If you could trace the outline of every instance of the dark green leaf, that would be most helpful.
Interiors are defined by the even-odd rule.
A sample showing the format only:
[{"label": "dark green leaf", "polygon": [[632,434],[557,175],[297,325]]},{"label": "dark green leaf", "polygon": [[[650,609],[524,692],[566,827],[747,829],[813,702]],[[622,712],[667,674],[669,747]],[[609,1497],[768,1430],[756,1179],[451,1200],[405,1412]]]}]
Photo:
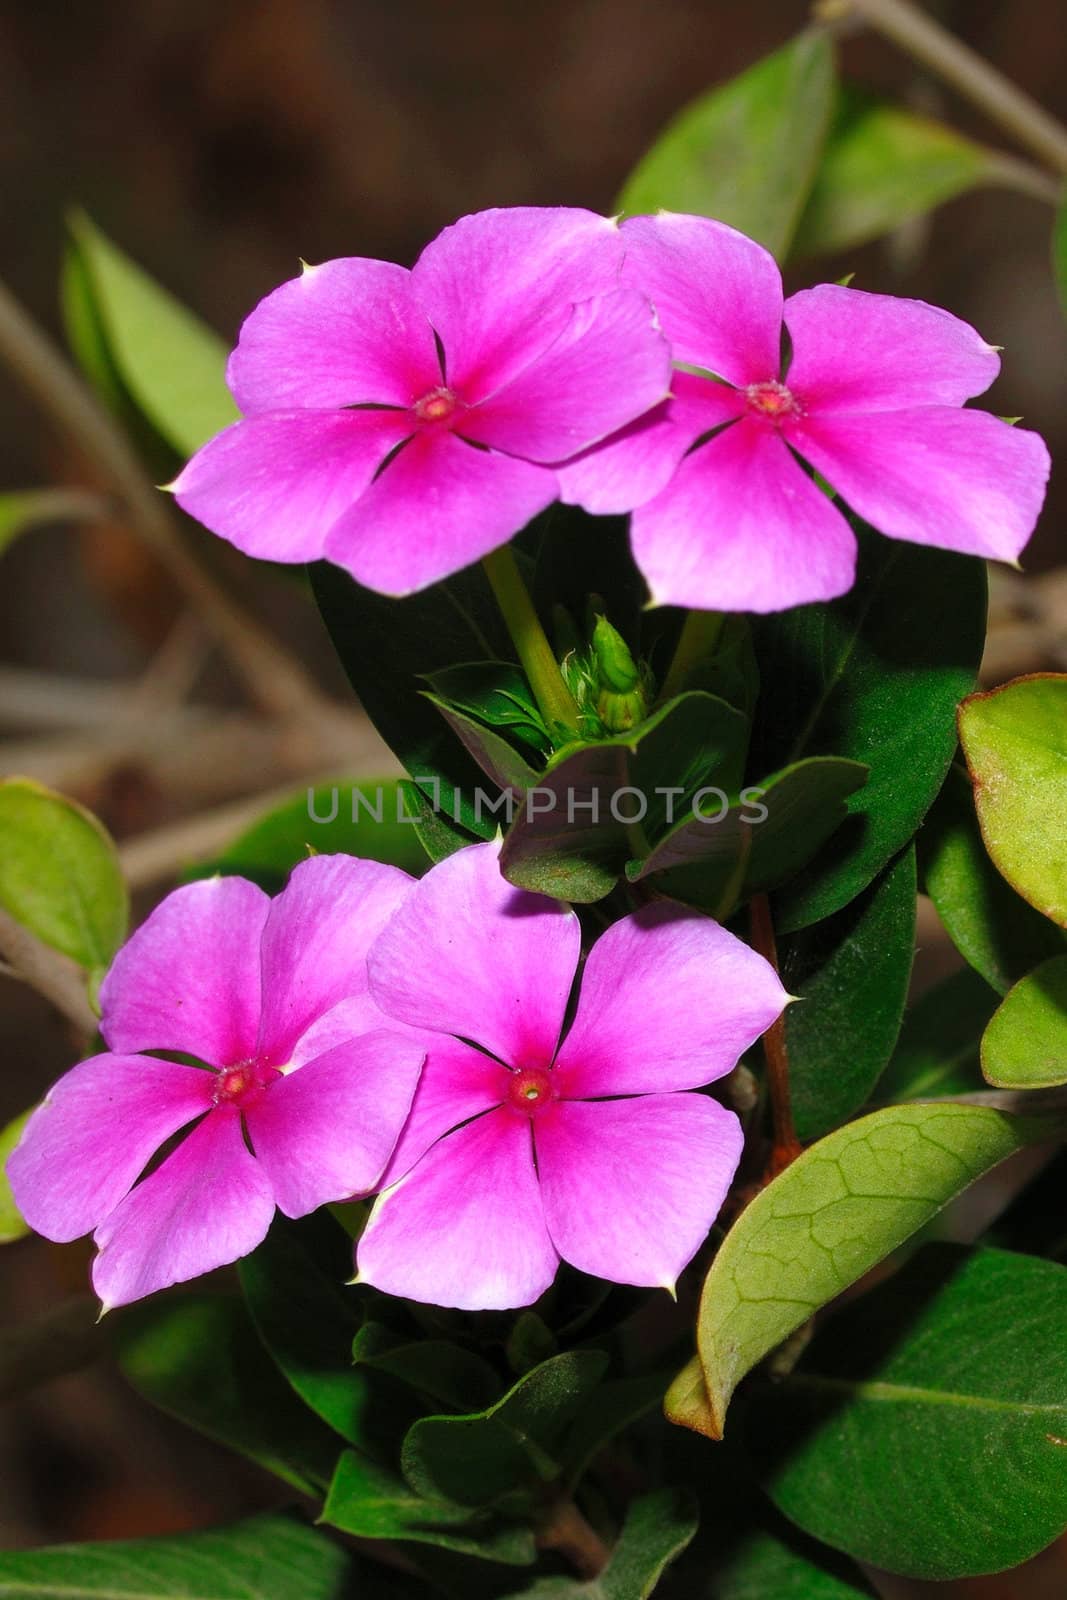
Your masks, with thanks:
[{"label": "dark green leaf", "polygon": [[429,683],[438,704],[443,703],[488,726],[507,729],[542,755],[547,755],[551,748],[551,741],[525,676],[517,666],[507,662],[475,662],[444,669],[429,676]]},{"label": "dark green leaf", "polygon": [[1046,961],[1012,988],[990,1022],[981,1043],[981,1068],[987,1081],[1004,1088],[1031,1089],[1050,1087],[1067,1082],[1067,953]]},{"label": "dark green leaf", "polygon": [[827,34],[810,29],[770,56],[685,108],[668,126],[625,183],[618,208],[629,213],[652,213],[659,209],[699,214],[722,220],[757,239],[782,260],[786,255],[815,177],[831,116],[834,80],[833,52]]},{"label": "dark green leaf", "polygon": [[870,1600],[876,1593],[866,1582],[858,1569],[843,1561],[834,1553],[808,1540],[784,1523],[770,1531],[759,1531],[742,1539],[725,1566],[714,1573],[713,1586],[705,1591],[709,1600],[765,1600]]},{"label": "dark green leaf", "polygon": [[363,1325],[353,1343],[353,1362],[390,1374],[432,1402],[458,1412],[488,1405],[499,1393],[501,1385],[495,1370],[483,1357],[447,1341],[432,1339],[405,1341],[381,1324],[370,1322]]},{"label": "dark green leaf", "polygon": [[[458,740],[489,778],[493,788],[519,798],[538,783],[538,775],[525,756],[519,753],[505,737],[462,711],[447,704],[434,695],[427,693],[426,698],[436,706]],[[495,819],[497,796],[483,787],[481,795],[473,800],[475,819],[483,823],[485,818]],[[499,815],[506,820],[509,814],[508,803],[501,803]]]},{"label": "dark green leaf", "polygon": [[975,971],[966,967],[935,986],[908,1009],[894,1055],[878,1086],[878,1098],[892,1103],[918,1099],[972,1092],[983,1087],[978,1068],[979,1041],[983,1029],[996,1006],[996,994]]},{"label": "dark green leaf", "polygon": [[604,1570],[594,1579],[584,1582],[570,1578],[546,1578],[511,1596],[507,1600],[646,1600],[654,1591],[668,1566],[688,1545],[697,1529],[697,1511],[691,1494],[683,1489],[664,1488],[633,1501],[618,1541]]},{"label": "dark green leaf", "polygon": [[597,1388],[577,1416],[562,1446],[561,1453],[566,1469],[566,1480],[571,1485],[576,1484],[598,1452],[618,1434],[662,1403],[668,1381],[666,1374],[656,1373],[646,1376],[627,1377],[608,1381]]},{"label": "dark green leaf", "polygon": [[434,864],[467,845],[480,841],[472,834],[455,824],[441,809],[436,807],[417,785],[407,779],[402,779],[399,786],[402,802],[408,815],[413,818],[413,830],[426,857]]}]

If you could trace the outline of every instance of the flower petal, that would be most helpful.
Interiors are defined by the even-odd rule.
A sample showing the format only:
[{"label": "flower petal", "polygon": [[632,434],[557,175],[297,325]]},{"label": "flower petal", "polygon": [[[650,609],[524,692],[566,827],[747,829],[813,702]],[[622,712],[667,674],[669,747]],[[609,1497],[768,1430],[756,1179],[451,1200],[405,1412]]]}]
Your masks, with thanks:
[{"label": "flower petal", "polygon": [[826,284],[794,294],[785,304],[784,315],[794,348],[787,379],[790,388],[809,412],[892,410],[920,405],[957,405],[985,391],[999,374],[999,355],[970,325],[942,309],[917,300]]},{"label": "flower petal", "polygon": [[102,1010],[101,1031],[112,1050],[122,1053],[167,1049],[189,1053],[217,1067],[248,1059],[255,1051],[260,1013],[260,939],[270,907],[269,897],[254,884],[235,876],[192,883],[173,892],[158,906],[118,953],[99,992]]},{"label": "flower petal", "polygon": [[499,1062],[459,1040],[440,1034],[418,1033],[426,1042],[426,1060],[411,1106],[411,1110],[381,1182],[383,1188],[398,1181],[438,1140],[481,1112],[499,1107],[506,1098],[510,1074]]},{"label": "flower petal", "polygon": [[640,289],[654,304],[661,328],[673,346],[675,362],[701,367],[738,386],[775,379],[779,374],[783,298],[780,272],[771,254],[754,241],[719,221],[663,211],[657,215],[629,218],[620,229],[626,251],[622,281]]},{"label": "flower petal", "polygon": [[348,1041],[271,1084],[259,1102],[246,1111],[246,1124],[255,1154],[269,1180],[277,1206],[289,1217],[301,1217],[323,1205],[371,1191],[381,1177],[408,1113],[426,1051],[412,1039],[382,1031]]},{"label": "flower petal", "polygon": [[489,210],[465,217],[445,229],[425,248],[411,272],[415,290],[444,346],[447,383],[472,404],[488,396],[519,373],[552,344],[569,320],[572,306],[616,288],[622,256],[619,232],[614,222],[584,209],[516,207]]},{"label": "flower petal", "polygon": [[286,563],[311,561],[322,557],[327,534],[340,517],[365,490],[388,453],[413,431],[410,413],[390,410],[352,410],[332,412],[295,411],[238,422],[220,433],[195,454],[171,487],[182,509],[250,556]]},{"label": "flower petal", "polygon": [[563,500],[597,515],[625,513],[648,502],[667,485],[685,454],[702,435],[743,414],[745,399],[733,388],[690,373],[675,372],[671,398],[609,438],[556,469]]},{"label": "flower petal", "polygon": [[672,370],[670,348],[656,326],[648,300],[634,290],[619,290],[573,308],[567,327],[553,345],[518,376],[467,414],[459,426],[463,436],[518,456],[540,462],[555,462],[572,456],[646,412],[669,394]]},{"label": "flower petal", "polygon": [[373,947],[368,960],[371,993],[384,1012],[416,1026],[473,1040],[512,1066],[549,1063],[554,1055],[580,951],[580,927],[574,912],[557,901],[511,887],[500,873],[498,844],[468,846],[438,863],[421,879]]},{"label": "flower petal", "polygon": [[359,582],[383,594],[400,596],[415,592],[469,565],[507,541],[558,496],[557,478],[549,469],[470,445],[447,431],[427,429],[405,446],[365,493],[334,526],[326,542],[326,557],[349,571]]},{"label": "flower petal", "polygon": [[366,959],[369,948],[416,881],[396,867],[343,855],[319,855],[302,862],[292,871],[287,886],[272,903],[262,937],[263,1003],[257,1054],[277,1067],[290,1062],[304,1033],[340,1003],[367,993]]},{"label": "flower petal", "polygon": [[768,612],[838,595],[849,590],[854,577],[856,541],[841,513],[802,470],[772,427],[744,417],[685,457],[666,490],[634,513],[631,536],[634,555],[657,604],[676,604],[702,609]]},{"label": "flower petal", "polygon": [[888,537],[1013,562],[1025,546],[1042,507],[1049,470],[1049,454],[1040,436],[976,410],[929,406],[906,411],[809,417],[794,426],[791,435],[799,451],[822,472],[855,512]]},{"label": "flower petal", "polygon": [[535,1122],[535,1143],[545,1214],[551,1238],[562,1258],[586,1273],[614,1282],[670,1288],[706,1237],[722,1205],[742,1154],[743,1134],[737,1117],[706,1095],[681,1093],[599,1102],[561,1102]]},{"label": "flower petal", "polygon": [[286,282],[263,299],[245,321],[227,369],[227,380],[238,406],[246,415],[299,408],[330,409],[369,403],[408,406],[442,381],[431,324],[415,296],[410,271],[393,263],[363,258],[340,258],[306,268],[299,278]]},{"label": "flower petal", "polygon": [[213,1073],[145,1056],[101,1054],[77,1065],[58,1081],[29,1120],[6,1168],[18,1209],[35,1231],[57,1242],[68,1242],[92,1231],[118,1205],[160,1147],[172,1134],[211,1108],[215,1081]]},{"label": "flower petal", "polygon": [[709,917],[672,902],[660,900],[614,923],[594,944],[584,968],[576,1017],[557,1058],[560,1090],[565,1100],[690,1089],[722,1078],[781,1013],[788,997],[775,971],[765,959]]},{"label": "flower petal", "polygon": [[379,1196],[357,1248],[358,1277],[384,1292],[422,1302],[471,1310],[505,1310],[531,1304],[548,1288],[558,1268],[558,1257],[547,1233],[534,1161],[529,1119],[502,1109],[490,1112],[438,1142],[406,1177]]},{"label": "flower petal", "polygon": [[267,1176],[244,1145],[240,1117],[231,1110],[218,1109],[209,1114],[154,1172],[133,1190],[95,1231],[100,1252],[93,1265],[92,1280],[105,1310],[125,1304],[175,1283],[187,1281],[247,1255],[266,1236],[275,1207]]}]

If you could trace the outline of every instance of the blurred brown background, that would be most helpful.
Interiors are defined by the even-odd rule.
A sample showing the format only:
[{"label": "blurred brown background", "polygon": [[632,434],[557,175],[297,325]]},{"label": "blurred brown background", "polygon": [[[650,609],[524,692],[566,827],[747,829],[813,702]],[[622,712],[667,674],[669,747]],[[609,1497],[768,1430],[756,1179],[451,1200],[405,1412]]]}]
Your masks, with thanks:
[{"label": "blurred brown background", "polygon": [[[665,121],[688,99],[781,43],[806,20],[806,0],[740,6],[728,0],[335,0],[4,0],[0,7],[0,202],[6,222],[0,275],[54,331],[64,209],[77,202],[133,256],[230,339],[251,303],[307,260],[359,253],[409,262],[428,238],[456,215],[495,204],[570,203],[608,211],[627,171]],[[207,1446],[155,1417],[103,1369],[61,1380],[0,1413],[0,1545],[161,1531],[238,1515],[274,1492]],[[1049,209],[1032,200],[997,190],[957,201],[908,235],[808,269],[797,282],[856,270],[859,285],[913,294],[950,307],[1006,349],[992,408],[1025,417],[1063,458],[1067,432],[1062,396],[1067,337],[1048,271]],[[171,586],[120,528],[81,534],[60,528],[29,536],[4,556],[0,597],[0,667],[114,683],[142,675],[181,612]],[[1062,0],[945,0],[937,14],[1053,111],[1067,117],[1067,38]],[[15,985],[0,979],[0,1119],[19,1110],[71,1060],[64,1026]],[[77,478],[78,463],[0,372],[0,491]],[[128,762],[96,773],[84,793],[121,837],[182,817],[198,800]],[[998,136],[883,42],[854,36],[842,50],[852,76],[1001,144]],[[245,603],[278,626],[328,689],[342,690],[310,606],[298,583],[245,567],[240,576]],[[27,1241],[0,1256],[6,1323],[47,1308],[83,1282],[84,1263]],[[990,676],[1063,662],[1023,601],[1007,590],[1000,606],[1011,641]],[[1026,565],[1038,574],[1063,561],[1067,487],[1061,473]],[[177,660],[205,701],[226,708],[238,692],[220,663],[187,641]],[[280,781],[273,755],[252,742],[235,793],[250,794]],[[0,707],[0,731],[22,740],[31,732],[25,708]],[[1023,1594],[978,1583],[958,1594]]]}]

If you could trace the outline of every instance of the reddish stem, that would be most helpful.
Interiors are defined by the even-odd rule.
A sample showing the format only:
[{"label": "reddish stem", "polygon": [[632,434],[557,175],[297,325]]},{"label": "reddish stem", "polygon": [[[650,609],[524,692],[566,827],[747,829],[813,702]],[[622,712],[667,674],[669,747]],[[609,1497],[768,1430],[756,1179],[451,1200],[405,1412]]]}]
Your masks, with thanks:
[{"label": "reddish stem", "polygon": [[[784,1012],[765,1033],[762,1040],[765,1059],[772,1120],[773,1141],[766,1172],[768,1181],[779,1173],[802,1153],[803,1147],[797,1135],[793,1120],[789,1079],[789,1067],[785,1031]],[[750,906],[750,923],[753,946],[778,971],[777,947],[768,898],[765,894],[757,894],[752,898]]]}]

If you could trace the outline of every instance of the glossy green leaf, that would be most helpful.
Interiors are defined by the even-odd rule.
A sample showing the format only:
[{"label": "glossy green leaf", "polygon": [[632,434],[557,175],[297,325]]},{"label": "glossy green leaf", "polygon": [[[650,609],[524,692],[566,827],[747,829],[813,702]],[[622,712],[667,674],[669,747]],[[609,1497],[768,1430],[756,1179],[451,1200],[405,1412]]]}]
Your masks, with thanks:
[{"label": "glossy green leaf", "polygon": [[985,1107],[953,1103],[932,1103],[883,1108],[845,1126],[809,1148],[751,1201],[730,1230],[705,1280],[698,1318],[698,1347],[707,1389],[707,1432],[721,1437],[729,1400],[742,1377],[815,1313],[903,1243],[975,1179],[1019,1149],[1056,1131],[1055,1118],[1020,1118]]},{"label": "glossy green leaf", "polygon": [[104,503],[100,497],[89,492],[72,489],[55,488],[0,493],[0,554],[19,537],[39,526],[96,520],[100,518]]},{"label": "glossy green leaf", "polygon": [[254,1460],[302,1492],[315,1495],[326,1489],[343,1446],[341,1440],[298,1400],[264,1350],[242,1302],[221,1296],[194,1293],[147,1301],[122,1314],[115,1329],[120,1367],[130,1383],[149,1401],[200,1432]]},{"label": "glossy green leaf", "polygon": [[971,787],[965,774],[954,766],[918,837],[923,885],[953,943],[972,967],[1001,995],[1032,966],[1064,949],[1063,935],[1010,887],[991,862],[980,836]]},{"label": "glossy green leaf", "polygon": [[25,1236],[31,1231],[18,1210],[5,1171],[7,1160],[21,1137],[22,1131],[32,1112],[33,1107],[14,1119],[0,1132],[0,1244],[11,1243]]},{"label": "glossy green leaf", "polygon": [[825,754],[861,761],[869,766],[868,782],[847,799],[849,815],[812,862],[776,896],[776,925],[781,933],[811,924],[847,905],[912,837],[941,786],[956,746],[955,715],[958,702],[973,686],[984,638],[986,580],[983,564],[968,557],[884,539],[861,527],[858,576],[852,592],[829,604],[799,607],[754,621],[754,636],[764,689],[757,712],[753,759],[756,770],[771,771],[808,755]]},{"label": "glossy green leaf", "polygon": [[913,959],[916,910],[916,878],[914,850],[910,847],[849,905],[831,918],[790,938],[780,952],[783,979],[789,992],[800,998],[787,1009],[785,1021],[794,1117],[799,1137],[807,1142],[831,1130],[866,1103],[890,1058],[900,1030]]},{"label": "glossy green leaf", "polygon": [[888,233],[910,218],[920,216],[946,201],[980,185],[1003,181],[1004,160],[998,153],[968,139],[951,128],[899,106],[878,101],[854,91],[843,91],[812,190],[797,230],[793,251],[798,256],[837,253]]},{"label": "glossy green leaf", "polygon": [[353,1343],[353,1362],[388,1374],[415,1390],[433,1404],[458,1412],[488,1405],[499,1394],[501,1383],[494,1369],[485,1358],[458,1345],[437,1339],[406,1340],[394,1334],[381,1323],[368,1322],[361,1327]]},{"label": "glossy green leaf", "polygon": [[538,773],[530,763],[530,751],[523,755],[501,734],[457,708],[449,705],[433,694],[427,694],[426,698],[435,705],[458,740],[490,780],[490,788],[486,790],[483,783],[481,796],[475,796],[473,802],[475,819],[480,822],[498,815],[507,820],[509,813],[506,803],[496,812],[497,790],[519,798],[538,783]]},{"label": "glossy green leaf", "polygon": [[159,434],[181,456],[188,456],[239,415],[225,382],[227,348],[223,341],[111,242],[84,214],[73,217],[70,230],[85,274],[84,288],[92,295],[99,331],[106,343],[107,357],[128,393]]},{"label": "glossy green leaf", "polygon": [[781,259],[785,258],[816,174],[832,112],[834,77],[833,51],[826,33],[810,29],[770,56],[688,106],[667,126],[626,182],[617,204],[627,213],[651,213],[661,209],[705,215],[724,221],[757,239]]},{"label": "glossy green leaf", "polygon": [[787,1378],[752,1395],[746,1414],[746,1439],[762,1466],[774,1503],[807,1532],[864,1562],[911,1576],[945,1580],[1014,1568],[1044,1548],[1067,1527],[1067,1269],[1058,1264],[1008,1252],[939,1245],[926,1248],[895,1277],[831,1319]]},{"label": "glossy green leaf", "polygon": [[[836,1554],[809,1541],[784,1522],[770,1530],[761,1530],[742,1538],[721,1569],[717,1570],[705,1594],[709,1600],[764,1600],[870,1600],[877,1592],[867,1584],[861,1572]],[[693,1600],[705,1600],[702,1593]]]},{"label": "glossy green leaf", "polygon": [[69,957],[91,972],[107,965],[125,936],[128,922],[128,897],[114,844],[99,822],[83,807],[29,779],[13,778],[0,782],[0,836],[4,841],[0,859],[0,907],[41,941]]},{"label": "glossy green leaf", "polygon": [[0,1553],[0,1595],[5,1600],[337,1600],[349,1592],[371,1600],[404,1600],[412,1592],[395,1573],[384,1583],[371,1565],[298,1520],[266,1514],[232,1526],[162,1538],[80,1544]]},{"label": "glossy green leaf", "polygon": [[555,1355],[522,1377],[501,1400],[480,1413],[454,1417],[432,1416],[417,1420],[404,1439],[401,1461],[405,1479],[418,1494],[475,1506],[487,1504],[523,1488],[532,1488],[558,1477],[561,1467],[560,1442],[586,1397],[601,1381],[608,1358],[600,1351],[576,1351]]},{"label": "glossy green leaf", "polygon": [[986,1080],[999,1087],[1018,1089],[1039,1089],[1067,1083],[1067,953],[1045,961],[1010,991],[988,1025],[981,1044],[981,1067]]},{"label": "glossy green leaf", "polygon": [[877,1088],[877,1099],[895,1102],[974,1092],[983,1087],[978,1067],[980,1037],[997,1004],[995,991],[972,969],[964,968],[933,987],[907,1011],[895,1052]]},{"label": "glossy green leaf", "polygon": [[633,1501],[608,1564],[596,1578],[586,1581],[569,1578],[546,1578],[511,1596],[507,1600],[649,1600],[668,1566],[684,1551],[696,1531],[698,1518],[694,1498],[685,1490],[663,1488]]},{"label": "glossy green leaf", "polygon": [[1024,899],[1061,926],[1067,926],[1067,855],[1063,847],[1067,802],[1067,675],[1039,674],[1018,679],[988,693],[973,695],[959,710],[960,737],[975,790],[975,803],[985,845],[997,868]]},{"label": "glossy green leaf", "polygon": [[517,666],[507,662],[476,662],[450,667],[429,675],[429,683],[438,704],[443,703],[490,727],[505,729],[544,756],[550,752],[551,744],[547,730],[524,674]]}]

